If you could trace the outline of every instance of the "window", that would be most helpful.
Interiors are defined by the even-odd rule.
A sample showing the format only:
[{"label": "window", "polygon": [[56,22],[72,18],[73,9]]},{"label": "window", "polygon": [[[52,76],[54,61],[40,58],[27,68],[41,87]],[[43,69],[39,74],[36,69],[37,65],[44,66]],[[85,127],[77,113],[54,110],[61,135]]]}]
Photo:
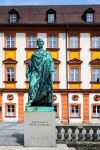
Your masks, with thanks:
[{"label": "window", "polygon": [[59,103],[54,103],[54,110],[56,113],[56,118],[59,118]]},{"label": "window", "polygon": [[98,106],[94,105],[93,108],[93,117],[100,117],[100,105],[96,105]]},{"label": "window", "polygon": [[49,48],[57,48],[57,36],[52,36],[52,35],[48,37],[48,44]]},{"label": "window", "polygon": [[92,71],[92,81],[95,82],[100,82],[100,68],[93,68]]},{"label": "window", "polygon": [[78,48],[78,36],[70,36],[70,48]]},{"label": "window", "polygon": [[56,11],[52,9],[50,9],[46,11],[46,19],[48,23],[54,23],[56,20]]},{"label": "window", "polygon": [[94,22],[94,18],[95,10],[91,8],[89,8],[85,10],[82,16],[82,18],[85,22],[92,23]]},{"label": "window", "polygon": [[79,68],[71,68],[71,80],[72,82],[76,82],[79,81]]},{"label": "window", "polygon": [[11,68],[7,68],[7,81],[14,81],[14,68],[13,67]]},{"label": "window", "polygon": [[93,22],[93,13],[87,13],[86,16],[86,21],[89,23]]},{"label": "window", "polygon": [[71,107],[71,117],[80,117],[79,114],[80,116],[79,111],[79,106],[75,105],[77,106],[73,105]]},{"label": "window", "polygon": [[14,48],[14,35],[8,35],[7,38],[7,42],[6,40],[7,44],[6,42],[7,48]]},{"label": "window", "polygon": [[56,118],[57,116],[57,105],[54,105],[54,110],[56,113]]},{"label": "window", "polygon": [[54,14],[48,14],[48,21],[49,23],[53,23],[55,19],[55,18]]},{"label": "window", "polygon": [[58,80],[57,75],[57,68],[55,68],[55,72],[52,73],[52,79],[53,81],[57,81]]},{"label": "window", "polygon": [[93,36],[92,39],[92,48],[100,48],[100,36]]},{"label": "window", "polygon": [[16,23],[17,21],[17,14],[10,14],[10,23]]},{"label": "window", "polygon": [[35,35],[32,35],[28,36],[28,48],[36,48],[36,36]]},{"label": "window", "polygon": [[7,116],[14,116],[14,105],[7,105]]}]

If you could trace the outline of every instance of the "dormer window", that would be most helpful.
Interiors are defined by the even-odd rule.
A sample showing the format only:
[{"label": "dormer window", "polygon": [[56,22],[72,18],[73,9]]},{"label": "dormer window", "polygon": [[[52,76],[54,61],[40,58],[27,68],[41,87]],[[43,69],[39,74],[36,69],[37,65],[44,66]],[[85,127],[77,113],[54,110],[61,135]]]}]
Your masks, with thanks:
[{"label": "dormer window", "polygon": [[56,19],[56,11],[52,9],[49,9],[46,13],[46,21],[49,23],[55,23]]},{"label": "dormer window", "polygon": [[48,21],[49,23],[53,23],[54,21],[54,14],[48,14]]},{"label": "dormer window", "polygon": [[87,13],[86,16],[86,21],[89,23],[93,22],[93,14],[91,13]]},{"label": "dormer window", "polygon": [[85,10],[83,16],[82,14],[82,18],[85,22],[89,23],[93,23],[94,22],[94,18],[95,10],[91,9],[93,8],[87,8],[89,9]]},{"label": "dormer window", "polygon": [[12,23],[17,23],[19,18],[20,18],[19,15],[19,14],[15,9],[11,9],[8,13],[9,13],[9,22]]},{"label": "dormer window", "polygon": [[16,23],[17,21],[17,14],[10,14],[10,23]]}]

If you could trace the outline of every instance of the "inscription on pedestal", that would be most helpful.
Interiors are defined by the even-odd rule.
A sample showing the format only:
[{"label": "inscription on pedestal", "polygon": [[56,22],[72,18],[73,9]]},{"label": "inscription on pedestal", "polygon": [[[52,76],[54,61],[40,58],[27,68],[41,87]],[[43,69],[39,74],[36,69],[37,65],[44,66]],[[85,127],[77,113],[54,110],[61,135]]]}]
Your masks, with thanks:
[{"label": "inscription on pedestal", "polygon": [[24,129],[24,145],[27,146],[56,146],[56,134],[55,117],[55,112],[25,112]]}]

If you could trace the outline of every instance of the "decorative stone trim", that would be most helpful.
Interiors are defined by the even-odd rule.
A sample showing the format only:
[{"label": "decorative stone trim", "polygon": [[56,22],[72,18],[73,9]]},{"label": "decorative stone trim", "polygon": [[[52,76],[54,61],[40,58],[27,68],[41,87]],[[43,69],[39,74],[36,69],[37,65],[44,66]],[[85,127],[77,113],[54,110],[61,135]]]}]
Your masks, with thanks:
[{"label": "decorative stone trim", "polygon": [[100,101],[100,95],[96,95],[92,98],[96,101]]},{"label": "decorative stone trim", "polygon": [[79,100],[79,96],[77,95],[73,95],[72,98],[73,101],[78,101]]},{"label": "decorative stone trim", "polygon": [[100,65],[100,59],[98,58],[96,59],[95,59],[89,62],[90,65]]},{"label": "decorative stone trim", "polygon": [[59,48],[46,48],[46,50],[51,51],[59,51],[61,49]]},{"label": "decorative stone trim", "polygon": [[17,64],[17,61],[13,59],[9,58],[7,59],[1,62],[3,62],[3,64]]},{"label": "decorative stone trim", "polygon": [[67,48],[68,51],[81,51],[81,48]]},{"label": "decorative stone trim", "polygon": [[15,97],[11,94],[8,94],[7,97],[8,100],[13,100],[14,98]]},{"label": "decorative stone trim", "polygon": [[78,64],[80,64],[78,65],[82,64],[83,61],[82,61],[78,59],[75,58],[66,62],[69,64],[73,65],[76,64],[74,65]]},{"label": "decorative stone trim", "polygon": [[5,48],[4,46],[3,50],[7,51],[11,50],[9,51],[14,51],[18,49],[16,48]]},{"label": "decorative stone trim", "polygon": [[100,48],[90,48],[90,51],[100,51]]},{"label": "decorative stone trim", "polygon": [[38,49],[39,48],[25,48],[26,51],[34,51]]}]

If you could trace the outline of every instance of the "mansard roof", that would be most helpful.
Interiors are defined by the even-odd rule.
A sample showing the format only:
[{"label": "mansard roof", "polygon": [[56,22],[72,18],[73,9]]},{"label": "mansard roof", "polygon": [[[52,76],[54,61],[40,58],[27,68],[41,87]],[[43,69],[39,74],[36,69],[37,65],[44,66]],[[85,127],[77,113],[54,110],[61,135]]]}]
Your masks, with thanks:
[{"label": "mansard roof", "polygon": [[100,24],[100,5],[39,5],[27,6],[23,5],[21,6],[0,6],[0,25],[3,24],[9,24],[8,17],[9,17],[9,13],[7,13],[11,10],[17,10],[15,11],[19,13],[20,19],[18,23],[19,25],[21,24],[35,25],[39,24],[41,25],[48,24],[48,22],[46,20],[46,12],[51,9],[55,11],[56,13],[56,20],[55,24],[73,24],[87,24],[83,19],[82,21],[82,16],[86,10],[88,10],[90,8],[94,10],[95,11],[95,15],[93,24]]}]

